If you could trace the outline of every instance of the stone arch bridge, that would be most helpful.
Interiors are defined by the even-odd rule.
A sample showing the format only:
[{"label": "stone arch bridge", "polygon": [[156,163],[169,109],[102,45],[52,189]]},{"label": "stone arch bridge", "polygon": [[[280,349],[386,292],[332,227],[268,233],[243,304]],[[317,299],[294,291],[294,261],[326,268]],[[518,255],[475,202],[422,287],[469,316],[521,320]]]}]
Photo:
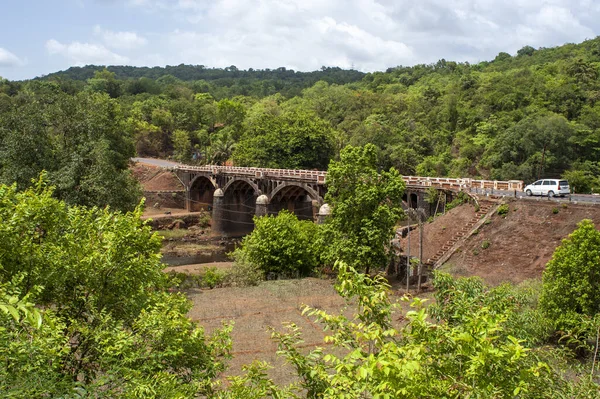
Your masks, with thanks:
[{"label": "stone arch bridge", "polygon": [[[226,236],[242,236],[251,232],[254,227],[253,215],[276,214],[284,208],[296,214],[299,219],[316,220],[324,216],[328,207],[324,206],[326,171],[296,170],[219,166],[193,166],[179,165],[166,168],[174,172],[185,188],[186,194],[186,207],[189,212],[203,210],[212,211],[212,229],[215,234]],[[405,208],[422,208],[430,215],[434,212],[436,204],[426,202],[427,192],[431,187],[441,190],[449,202],[457,192],[474,187],[501,189],[522,189],[522,181],[499,182],[465,179],[437,178],[404,176],[407,187],[403,204]]]}]

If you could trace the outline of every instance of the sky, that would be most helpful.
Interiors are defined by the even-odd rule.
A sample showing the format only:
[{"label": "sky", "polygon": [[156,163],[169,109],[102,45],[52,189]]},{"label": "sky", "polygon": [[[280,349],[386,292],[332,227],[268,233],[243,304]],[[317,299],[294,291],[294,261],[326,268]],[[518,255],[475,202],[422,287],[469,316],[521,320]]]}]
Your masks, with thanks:
[{"label": "sky", "polygon": [[515,54],[522,46],[548,47],[595,38],[600,32],[600,0],[270,0],[1,0],[0,5],[0,76],[12,80],[27,79],[76,66],[93,65],[161,66],[187,64],[223,67],[234,65],[240,69],[286,68],[302,71],[318,70],[323,66],[336,66],[370,72],[397,66],[436,62],[440,59],[473,63],[493,59],[500,51]]}]

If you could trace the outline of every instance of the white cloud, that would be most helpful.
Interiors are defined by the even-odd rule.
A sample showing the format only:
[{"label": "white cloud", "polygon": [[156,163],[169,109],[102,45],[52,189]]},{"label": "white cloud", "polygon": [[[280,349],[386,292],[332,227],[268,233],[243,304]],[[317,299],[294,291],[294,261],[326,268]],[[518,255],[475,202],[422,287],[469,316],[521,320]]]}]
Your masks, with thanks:
[{"label": "white cloud", "polygon": [[0,67],[10,67],[19,66],[24,64],[24,61],[22,60],[14,54],[7,50],[2,48],[0,48]]},{"label": "white cloud", "polygon": [[141,36],[134,32],[125,31],[117,32],[102,29],[98,24],[94,29],[94,34],[102,39],[105,45],[110,48],[125,50],[130,50],[145,46],[147,44],[147,40],[145,37]]},{"label": "white cloud", "polygon": [[89,43],[73,42],[69,44],[64,44],[52,39],[46,42],[46,49],[50,55],[60,55],[66,58],[76,66],[81,66],[91,64],[109,65],[120,64],[127,64],[130,60],[126,57],[112,52],[105,47],[101,45]]},{"label": "white cloud", "polygon": [[149,27],[145,38],[132,31],[116,32],[97,27],[95,33],[104,51],[121,58],[109,50],[127,50],[132,63],[140,65],[150,58],[140,49],[152,42],[152,59],[170,64],[186,63],[220,67],[235,65],[241,68],[274,68],[282,66],[300,70],[314,70],[324,66],[355,67],[366,71],[383,70],[392,66],[434,62],[440,59],[474,62],[493,59],[501,50],[513,54],[523,46],[549,47],[594,37],[600,30],[600,4],[593,0],[479,0],[205,0],[127,0],[128,10],[149,18],[156,28],[156,21],[164,21],[162,33],[151,33]]}]

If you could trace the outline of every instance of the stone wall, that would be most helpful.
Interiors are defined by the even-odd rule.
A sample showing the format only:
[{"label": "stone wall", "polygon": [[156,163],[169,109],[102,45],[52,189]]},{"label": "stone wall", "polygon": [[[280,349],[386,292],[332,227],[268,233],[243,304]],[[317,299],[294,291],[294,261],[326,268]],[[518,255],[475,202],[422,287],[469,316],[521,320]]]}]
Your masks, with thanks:
[{"label": "stone wall", "polygon": [[160,208],[178,208],[185,209],[185,191],[144,191],[143,195],[146,199],[146,207],[156,207],[156,204],[158,204]]}]

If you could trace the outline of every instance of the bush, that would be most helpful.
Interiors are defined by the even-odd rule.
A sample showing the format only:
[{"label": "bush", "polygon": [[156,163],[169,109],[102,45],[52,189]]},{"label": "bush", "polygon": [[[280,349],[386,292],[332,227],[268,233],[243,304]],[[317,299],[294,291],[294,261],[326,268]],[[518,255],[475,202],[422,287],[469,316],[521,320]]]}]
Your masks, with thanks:
[{"label": "bush", "polygon": [[540,305],[549,318],[555,321],[555,328],[562,330],[571,330],[578,327],[581,323],[583,318],[591,318],[600,312],[600,233],[595,227],[591,220],[586,219],[580,222],[577,229],[556,249],[543,274],[543,288],[540,300]]},{"label": "bush", "polygon": [[450,203],[446,204],[445,211],[449,211],[454,208],[468,202],[470,200],[470,196],[467,194],[463,192],[459,192],[456,198],[453,199]]},{"label": "bush", "polygon": [[555,206],[552,210],[553,215],[554,214],[558,214],[559,213],[559,209],[556,207]]},{"label": "bush", "polygon": [[489,240],[484,240],[481,245],[482,250],[483,249],[486,249],[490,247],[491,243]]},{"label": "bush", "polygon": [[255,228],[252,233],[244,238],[239,248],[234,251],[234,258],[255,265],[266,277],[293,276],[308,276],[320,263],[320,252],[317,247],[317,237],[319,226],[310,221],[299,221],[295,215],[288,211],[282,211],[276,216],[255,217]]},{"label": "bush", "polygon": [[224,275],[222,272],[218,271],[216,267],[207,268],[202,278],[203,287],[206,286],[212,289],[222,284],[224,280]]},{"label": "bush", "polygon": [[512,336],[525,341],[530,345],[536,345],[545,341],[550,334],[551,330],[551,324],[537,308],[541,285],[539,281],[534,280],[526,281],[517,286],[506,283],[497,287],[491,288],[485,285],[482,279],[478,277],[454,278],[446,273],[434,272],[433,284],[436,289],[435,297],[436,303],[430,307],[431,314],[440,321],[444,320],[452,325],[464,323],[471,315],[483,307],[488,308],[492,315],[505,315],[501,334],[505,337]]},{"label": "bush", "polygon": [[497,215],[504,217],[506,217],[507,216],[509,212],[509,208],[508,204],[504,204],[500,205],[497,211]]},{"label": "bush", "polygon": [[257,267],[244,260],[239,255],[235,260],[234,266],[225,276],[224,285],[234,286],[238,287],[255,286],[265,279],[264,273]]}]

